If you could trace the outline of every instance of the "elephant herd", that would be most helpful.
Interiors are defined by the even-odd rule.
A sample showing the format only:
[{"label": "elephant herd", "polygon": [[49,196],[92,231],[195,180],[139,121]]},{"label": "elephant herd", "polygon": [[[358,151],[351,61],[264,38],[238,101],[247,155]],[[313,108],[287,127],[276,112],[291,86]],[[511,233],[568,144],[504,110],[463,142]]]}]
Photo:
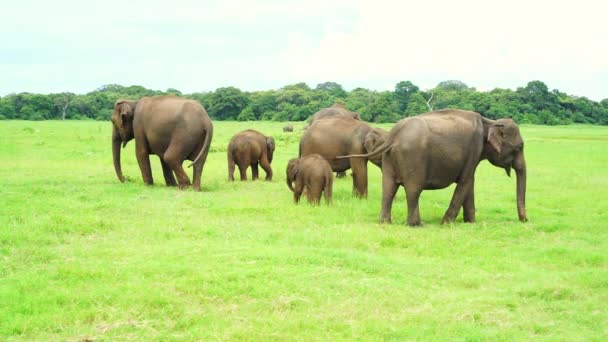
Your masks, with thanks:
[{"label": "elephant herd", "polygon": [[[464,222],[475,222],[474,178],[477,165],[485,159],[495,166],[503,168],[508,176],[513,168],[517,177],[516,199],[519,221],[527,221],[525,205],[526,183],[526,165],[523,148],[524,144],[517,124],[511,119],[490,120],[474,112],[452,109],[434,111],[403,119],[396,123],[390,131],[372,127],[361,119],[358,113],[351,112],[339,103],[315,113],[300,140],[298,158],[289,160],[286,170],[286,184],[293,194],[296,203],[305,192],[309,203],[318,204],[323,196],[329,205],[332,197],[333,172],[342,173],[348,169],[352,169],[353,195],[363,199],[367,197],[367,163],[368,159],[382,170],[382,204],[379,221],[391,223],[391,207],[399,185],[405,188],[407,203],[407,224],[411,226],[421,225],[418,201],[422,190],[444,189],[455,182],[456,187],[442,223],[454,222],[462,207]],[[213,126],[207,113],[199,102],[175,96],[153,96],[136,100],[117,100],[112,115],[112,147],[115,172],[121,183],[125,180],[121,170],[120,151],[130,140],[135,139],[135,152],[144,183],[153,184],[149,155],[154,154],[160,157],[163,173],[167,186],[178,186],[183,189],[191,185],[195,190],[200,191],[201,176],[213,135]],[[241,181],[247,179],[246,170],[251,167],[253,180],[258,178],[259,166],[266,172],[266,180],[272,180],[273,173],[271,165],[275,148],[275,139],[254,130],[245,130],[234,135],[227,146],[228,179],[233,182],[235,168],[238,167]],[[192,160],[193,180],[191,184],[182,166],[184,160]]]}]

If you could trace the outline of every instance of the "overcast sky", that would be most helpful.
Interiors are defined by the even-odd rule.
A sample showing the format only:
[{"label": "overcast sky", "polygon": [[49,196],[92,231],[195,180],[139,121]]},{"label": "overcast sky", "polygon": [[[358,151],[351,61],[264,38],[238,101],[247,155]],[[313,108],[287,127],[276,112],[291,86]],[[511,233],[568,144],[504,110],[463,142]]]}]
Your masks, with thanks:
[{"label": "overcast sky", "polygon": [[224,86],[236,86],[243,90],[274,89],[297,82],[305,82],[313,87],[320,82],[333,81],[342,84],[348,90],[358,87],[380,90],[392,90],[398,81],[409,80],[423,89],[428,89],[445,80],[460,80],[480,90],[525,86],[530,80],[541,80],[551,88],[597,100],[608,98],[608,6],[605,1],[485,0],[436,0],[430,1],[342,0],[170,1],[129,1],[125,0],[81,1],[60,0],[48,1],[21,0],[0,4],[0,96],[13,92],[31,92],[46,93],[67,91],[85,93],[105,84],[138,85],[161,90],[174,87],[185,93],[214,90]]}]

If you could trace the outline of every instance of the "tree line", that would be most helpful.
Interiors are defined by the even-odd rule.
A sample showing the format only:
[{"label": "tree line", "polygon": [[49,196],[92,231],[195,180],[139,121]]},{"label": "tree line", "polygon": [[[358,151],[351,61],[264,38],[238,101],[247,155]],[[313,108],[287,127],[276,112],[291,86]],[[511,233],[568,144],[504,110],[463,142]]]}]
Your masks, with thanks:
[{"label": "tree line", "polygon": [[404,117],[416,115],[433,109],[454,108],[476,111],[491,119],[511,117],[518,123],[526,123],[550,125],[580,123],[608,125],[608,97],[599,102],[583,97],[573,96],[556,90],[550,90],[543,82],[536,80],[514,90],[497,88],[490,91],[479,91],[460,81],[450,80],[439,83],[434,89],[422,90],[410,81],[400,81],[392,91],[375,91],[359,87],[347,92],[340,84],[333,82],[321,83],[312,88],[304,82],[285,86],[277,90],[246,92],[232,86],[219,88],[214,91],[186,94],[172,88],[165,91],[153,90],[137,85],[127,87],[114,84],[106,85],[86,94],[63,93],[43,94],[22,93],[10,94],[0,98],[0,120],[13,119],[29,120],[76,119],[109,120],[116,100],[120,98],[136,99],[145,96],[172,94],[183,96],[201,102],[213,120],[234,120],[247,121],[254,120],[299,121],[305,120],[321,108],[329,107],[336,102],[345,104],[349,110],[359,112],[363,120],[380,123],[397,121]]}]

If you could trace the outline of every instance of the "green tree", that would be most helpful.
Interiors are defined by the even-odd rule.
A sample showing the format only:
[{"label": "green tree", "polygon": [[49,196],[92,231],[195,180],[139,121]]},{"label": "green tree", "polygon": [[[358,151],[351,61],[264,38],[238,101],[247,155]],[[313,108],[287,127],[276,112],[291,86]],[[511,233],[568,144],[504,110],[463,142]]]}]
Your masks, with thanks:
[{"label": "green tree", "polygon": [[250,100],[241,90],[235,87],[222,87],[224,88],[219,88],[209,97],[210,102],[208,110],[209,113],[212,118],[220,120],[235,120],[244,108],[246,108]]},{"label": "green tree", "polygon": [[15,110],[14,103],[7,97],[5,97],[0,99],[0,119],[14,119],[18,116]]},{"label": "green tree", "polygon": [[395,89],[393,93],[393,97],[398,109],[402,113],[406,112],[411,99],[412,95],[419,92],[419,87],[415,85],[410,81],[402,81],[396,84]]},{"label": "green tree", "polygon": [[334,98],[339,98],[343,99],[347,97],[347,93],[340,84],[339,84],[335,82],[323,82],[325,83],[321,83],[316,86],[315,90],[319,92],[323,92],[330,96]]}]

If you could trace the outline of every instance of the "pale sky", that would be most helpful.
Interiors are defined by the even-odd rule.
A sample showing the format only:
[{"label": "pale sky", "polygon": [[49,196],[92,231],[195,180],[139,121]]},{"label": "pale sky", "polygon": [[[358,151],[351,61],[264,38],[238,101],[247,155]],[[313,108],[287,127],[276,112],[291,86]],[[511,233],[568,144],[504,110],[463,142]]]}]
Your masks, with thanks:
[{"label": "pale sky", "polygon": [[247,91],[275,89],[298,82],[305,82],[313,88],[319,83],[329,81],[340,83],[348,90],[359,87],[377,90],[393,90],[396,82],[409,80],[423,89],[430,89],[443,80],[459,80],[480,90],[489,90],[497,87],[514,89],[533,80],[544,81],[549,88],[597,100],[608,98],[608,7],[605,0],[550,1],[544,0],[434,0],[430,1],[348,0],[313,0],[299,1],[277,0],[215,0],[207,1],[167,0],[41,1],[4,1],[0,6],[0,96],[15,92],[49,93],[67,91],[84,94],[105,84],[138,85],[160,90],[175,88],[185,93],[215,90],[219,87],[234,86]]}]

